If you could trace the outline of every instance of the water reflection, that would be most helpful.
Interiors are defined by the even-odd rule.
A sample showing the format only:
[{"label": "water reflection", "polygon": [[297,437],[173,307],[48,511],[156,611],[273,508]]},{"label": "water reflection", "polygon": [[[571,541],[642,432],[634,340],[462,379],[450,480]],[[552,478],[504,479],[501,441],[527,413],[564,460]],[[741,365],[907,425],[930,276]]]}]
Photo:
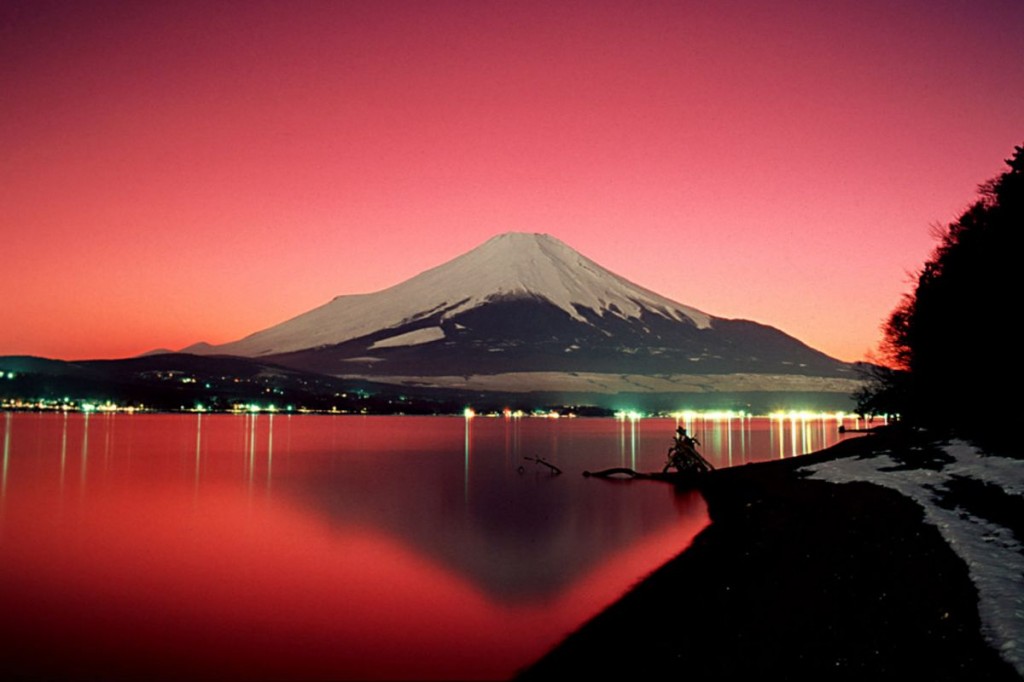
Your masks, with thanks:
[{"label": "water reflection", "polygon": [[65,411],[62,416],[61,446],[60,463],[60,487],[61,493],[63,493],[64,487],[67,452],[67,439],[68,415]]},{"label": "water reflection", "polygon": [[268,491],[270,490],[272,478],[273,462],[273,443],[274,421],[274,414],[270,414],[268,418],[267,460],[266,484]]},{"label": "water reflection", "polygon": [[0,469],[0,503],[6,498],[7,480],[7,474],[9,465],[10,451],[10,436],[12,420],[12,413],[5,413],[5,423],[3,445],[3,454],[2,469]]},{"label": "water reflection", "polygon": [[[695,413],[684,413],[675,417],[674,426],[682,426],[703,443],[703,455],[718,467],[739,465],[771,458],[779,459],[796,456],[828,447],[841,439],[840,427],[855,431],[868,425],[855,415],[837,414],[780,413],[765,417],[755,417],[741,413],[726,413],[703,415]],[[660,420],[644,420],[653,426]],[[663,435],[668,429],[659,427],[658,432]]]},{"label": "water reflection", "polygon": [[83,431],[80,462],[80,491],[84,495],[86,485],[88,465],[88,450],[90,413],[86,411],[83,415]]},{"label": "water reflection", "polygon": [[199,412],[196,416],[195,458],[195,465],[194,486],[196,494],[198,494],[199,482],[200,478],[201,460],[202,430],[202,424],[203,414]]},{"label": "water reflection", "polygon": [[[323,467],[279,481],[275,489],[324,514],[332,523],[371,526],[393,536],[470,580],[493,597],[512,603],[550,597],[617,551],[678,518],[680,508],[672,503],[673,490],[669,487],[620,489],[589,485],[572,463],[588,461],[556,436],[553,425],[538,423],[539,431],[526,438],[522,453],[542,456],[569,472],[556,477],[546,468],[524,460],[507,449],[506,424],[477,420],[462,425],[463,444],[459,475],[453,477],[452,460],[442,449],[393,457],[352,458],[342,467]],[[681,494],[693,499],[690,512],[701,513],[699,497],[692,493]],[[532,446],[535,439],[547,449]]]},{"label": "water reflection", "polygon": [[[768,457],[835,436],[836,424],[736,417],[626,420],[561,420],[466,418],[305,417],[277,415],[104,415],[4,414],[0,501],[0,659],[21,661],[38,676],[141,677],[153,660],[169,661],[165,676],[311,678],[384,677],[507,677],[687,544],[708,520],[701,496],[654,482],[613,482],[584,479],[580,471],[622,465],[642,470],[660,469],[677,422],[705,441],[704,452],[717,466]],[[566,471],[559,477],[524,457],[542,457]],[[78,633],[73,648],[65,634]]]},{"label": "water reflection", "polygon": [[464,418],[464,460],[463,483],[463,497],[464,503],[468,504],[469,494],[469,479],[471,455],[471,445],[470,441],[471,435],[471,427],[473,416],[471,413],[467,413]]}]

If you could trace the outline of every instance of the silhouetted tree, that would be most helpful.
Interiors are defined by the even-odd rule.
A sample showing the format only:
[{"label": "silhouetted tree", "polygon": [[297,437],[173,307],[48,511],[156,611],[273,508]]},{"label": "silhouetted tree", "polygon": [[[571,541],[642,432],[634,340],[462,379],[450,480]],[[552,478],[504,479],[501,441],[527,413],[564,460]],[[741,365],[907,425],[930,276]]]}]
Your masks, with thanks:
[{"label": "silhouetted tree", "polygon": [[1020,236],[1024,226],[1024,148],[1018,146],[1008,164],[1009,170],[979,187],[979,197],[958,219],[938,232],[938,245],[920,273],[913,294],[906,296],[887,321],[882,350],[892,368],[880,371],[873,386],[857,395],[860,409],[871,412],[899,411],[911,423],[947,429],[974,437],[1006,431],[1017,399],[1018,364],[1021,345],[1014,331],[1019,313],[1017,268],[1021,268]]}]

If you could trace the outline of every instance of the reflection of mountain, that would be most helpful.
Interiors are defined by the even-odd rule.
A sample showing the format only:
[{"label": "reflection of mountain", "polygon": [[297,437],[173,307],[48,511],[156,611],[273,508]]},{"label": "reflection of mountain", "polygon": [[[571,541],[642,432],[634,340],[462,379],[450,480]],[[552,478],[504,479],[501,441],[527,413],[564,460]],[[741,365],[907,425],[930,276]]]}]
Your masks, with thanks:
[{"label": "reflection of mountain", "polygon": [[541,466],[518,472],[522,457],[497,437],[471,435],[468,464],[464,449],[458,447],[421,449],[402,444],[386,456],[345,457],[338,467],[301,476],[275,479],[275,493],[285,492],[340,522],[369,526],[391,536],[467,578],[493,597],[505,602],[524,603],[551,597],[647,535],[680,520],[680,515],[704,518],[704,503],[697,493],[675,493],[668,485],[620,484],[584,479],[579,473],[588,464],[565,464],[566,452],[561,453],[566,474],[551,477]]},{"label": "reflection of mountain", "polygon": [[[466,387],[473,377],[481,390],[518,391],[668,392],[814,391],[848,395],[857,385],[850,365],[835,360],[772,327],[748,321],[717,318],[633,284],[547,235],[509,233],[497,236],[472,251],[388,289],[370,294],[343,296],[285,322],[221,346],[195,345],[185,352],[230,354],[264,358],[303,370],[422,386]],[[644,377],[659,377],[666,385],[647,386]]]}]

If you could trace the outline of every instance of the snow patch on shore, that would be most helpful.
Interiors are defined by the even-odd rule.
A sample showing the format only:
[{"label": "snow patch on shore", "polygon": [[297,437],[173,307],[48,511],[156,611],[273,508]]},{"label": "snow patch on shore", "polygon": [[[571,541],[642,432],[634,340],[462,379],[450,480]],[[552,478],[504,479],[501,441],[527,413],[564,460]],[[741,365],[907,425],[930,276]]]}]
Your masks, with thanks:
[{"label": "snow patch on shore", "polygon": [[940,448],[954,460],[937,470],[907,468],[885,453],[866,459],[842,459],[802,468],[816,478],[835,483],[864,481],[894,489],[918,503],[925,511],[926,520],[937,527],[950,546],[967,564],[970,576],[979,594],[979,612],[985,637],[1008,663],[1024,677],[1024,548],[1010,529],[974,515],[960,507],[949,509],[939,505],[952,479],[965,479],[998,486],[1008,495],[1024,499],[1024,460],[988,455],[965,443],[955,442]]}]

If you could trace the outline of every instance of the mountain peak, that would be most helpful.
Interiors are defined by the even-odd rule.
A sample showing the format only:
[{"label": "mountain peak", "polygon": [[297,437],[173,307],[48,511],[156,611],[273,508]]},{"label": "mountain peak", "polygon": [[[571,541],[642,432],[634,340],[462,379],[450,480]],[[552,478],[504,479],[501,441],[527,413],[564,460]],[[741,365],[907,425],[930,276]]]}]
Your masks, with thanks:
[{"label": "mountain peak", "polygon": [[649,291],[611,272],[556,238],[546,234],[537,233],[507,232],[494,237],[467,253],[394,287],[426,289],[439,292],[451,292],[447,297],[450,304],[462,299],[456,291],[472,294],[471,301],[459,306],[452,314],[491,298],[535,297],[549,300],[578,321],[586,321],[577,308],[581,306],[601,315],[609,313],[624,317],[639,317],[642,309],[676,320],[688,318],[701,329],[710,325],[710,316]]},{"label": "mountain peak", "polygon": [[604,268],[586,258],[574,249],[555,237],[542,233],[507,232],[495,236],[462,256],[488,259],[497,258],[509,265],[527,269],[543,267],[548,264],[571,270],[584,265],[592,266],[606,272]]},{"label": "mountain peak", "polygon": [[483,244],[496,243],[508,244],[538,242],[555,242],[561,244],[561,241],[545,233],[510,231],[493,236]]},{"label": "mountain peak", "polygon": [[540,233],[511,231],[496,235],[480,245],[477,249],[488,247],[493,248],[511,249],[519,251],[537,248],[550,248],[563,249],[572,251],[573,249],[560,240],[546,233]]}]

